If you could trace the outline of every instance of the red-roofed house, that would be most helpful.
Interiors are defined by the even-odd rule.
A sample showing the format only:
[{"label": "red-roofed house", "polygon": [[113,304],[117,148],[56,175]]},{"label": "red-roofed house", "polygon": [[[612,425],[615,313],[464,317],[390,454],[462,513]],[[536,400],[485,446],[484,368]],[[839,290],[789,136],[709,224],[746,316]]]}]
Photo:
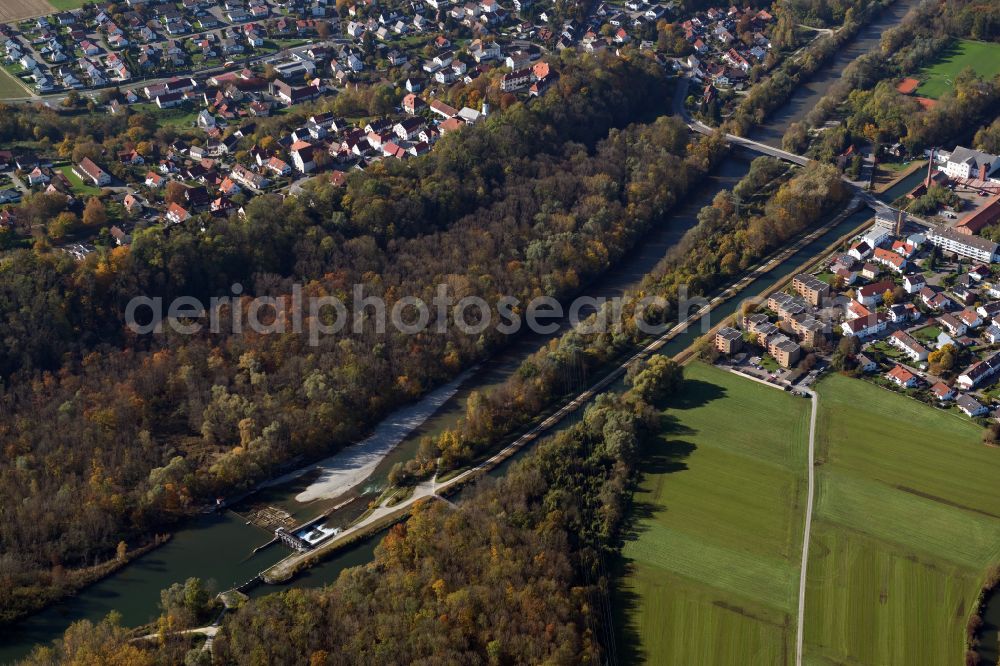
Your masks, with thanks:
[{"label": "red-roofed house", "polygon": [[167,209],[166,220],[171,223],[180,223],[188,220],[191,218],[191,214],[177,203],[171,203]]},{"label": "red-roofed house", "polygon": [[403,98],[402,107],[405,112],[410,115],[415,115],[418,111],[426,106],[425,101],[413,93],[409,93]]},{"label": "red-roofed house", "polygon": [[955,390],[942,382],[938,382],[929,389],[939,402],[945,402],[953,400],[956,396]]},{"label": "red-roofed house", "polygon": [[906,259],[898,253],[879,247],[874,249],[872,261],[885,266],[898,273],[902,273],[905,269],[907,265]]},{"label": "red-roofed house", "polygon": [[904,388],[912,388],[916,386],[918,382],[917,376],[899,364],[886,374],[886,378],[897,385]]}]

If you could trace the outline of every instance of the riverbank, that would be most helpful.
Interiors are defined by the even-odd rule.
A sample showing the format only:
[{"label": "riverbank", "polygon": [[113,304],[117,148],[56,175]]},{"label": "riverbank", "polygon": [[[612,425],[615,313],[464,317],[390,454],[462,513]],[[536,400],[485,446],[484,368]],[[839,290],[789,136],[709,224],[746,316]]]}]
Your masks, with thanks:
[{"label": "riverbank", "polygon": [[1000,663],[1000,564],[996,564],[987,573],[982,585],[980,594],[967,624],[966,649],[977,656],[978,664],[985,666]]},{"label": "riverbank", "polygon": [[[860,196],[856,196],[847,208],[834,216],[826,223],[789,245],[776,250],[710,299],[707,304],[662,335],[650,341],[635,345],[636,353],[626,353],[627,360],[617,363],[613,369],[591,387],[571,399],[498,452],[472,468],[441,484],[435,479],[417,485],[408,499],[389,506],[387,501],[372,509],[340,534],[307,553],[290,555],[261,574],[261,580],[270,584],[285,583],[305,568],[313,566],[340,549],[380,531],[406,517],[418,501],[449,494],[479,475],[492,469],[541,436],[546,434],[565,417],[577,411],[623,376],[630,365],[657,352],[676,337],[688,331],[690,326],[701,321],[718,307],[736,298],[759,278],[769,273],[805,247],[847,220],[862,207]],[[818,256],[810,257],[806,265],[813,264],[870,223],[870,216],[860,225],[822,249]],[[701,336],[697,337],[673,358],[682,364],[692,357]],[[778,284],[786,284],[797,271],[793,270],[779,280]],[[776,285],[769,285],[766,292],[773,292]]]},{"label": "riverbank", "polygon": [[463,383],[478,370],[480,366],[473,366],[448,383],[432,391],[417,403],[400,409],[378,424],[370,436],[358,443],[348,446],[332,456],[261,484],[263,488],[286,484],[307,474],[318,473],[318,477],[294,498],[297,502],[306,503],[322,499],[335,500],[344,496],[368,478],[388,453],[421,425],[459,390]]},{"label": "riverbank", "polygon": [[50,587],[38,592],[31,606],[23,610],[14,611],[10,616],[8,609],[4,609],[3,619],[0,623],[0,636],[4,633],[8,627],[42,610],[61,599],[73,596],[120,570],[130,563],[169,541],[172,534],[155,534],[149,542],[135,549],[126,549],[122,555],[93,566],[56,572],[54,567],[53,578],[59,577],[59,585]]}]

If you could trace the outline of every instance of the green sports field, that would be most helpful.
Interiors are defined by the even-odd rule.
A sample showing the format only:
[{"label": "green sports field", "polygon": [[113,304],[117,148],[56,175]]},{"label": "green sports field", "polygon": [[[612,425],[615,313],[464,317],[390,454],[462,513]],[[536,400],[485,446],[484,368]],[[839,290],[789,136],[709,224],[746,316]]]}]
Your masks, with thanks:
[{"label": "green sports field", "polygon": [[697,362],[686,367],[684,394],[666,410],[668,422],[662,437],[644,453],[641,486],[635,497],[636,524],[623,550],[623,573],[616,588],[614,604],[619,660],[653,664],[774,665],[792,663],[804,500],[809,402]]},{"label": "green sports field", "polygon": [[934,65],[925,68],[917,76],[921,83],[916,92],[917,95],[938,99],[953,88],[953,80],[965,68],[970,67],[983,77],[991,78],[1000,73],[1000,44],[968,40],[959,40],[947,49]]},{"label": "green sports field", "polygon": [[820,411],[817,432],[818,483],[806,596],[805,648],[806,664],[963,664],[965,626],[987,568],[1000,559],[1000,451],[980,444],[981,429],[968,421],[864,382],[836,375],[819,383]]}]

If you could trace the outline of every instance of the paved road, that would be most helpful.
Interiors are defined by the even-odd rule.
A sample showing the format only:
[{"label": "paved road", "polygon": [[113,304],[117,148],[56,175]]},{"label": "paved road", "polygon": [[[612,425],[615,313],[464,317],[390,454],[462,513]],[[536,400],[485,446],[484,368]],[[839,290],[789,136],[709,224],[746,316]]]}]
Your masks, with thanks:
[{"label": "paved road", "polygon": [[811,411],[808,450],[808,491],[800,570],[797,619],[796,644],[796,666],[802,666],[805,600],[807,577],[807,568],[814,500],[815,482],[815,434],[818,409],[818,396],[815,391],[803,387],[801,390],[810,396],[812,409]]}]

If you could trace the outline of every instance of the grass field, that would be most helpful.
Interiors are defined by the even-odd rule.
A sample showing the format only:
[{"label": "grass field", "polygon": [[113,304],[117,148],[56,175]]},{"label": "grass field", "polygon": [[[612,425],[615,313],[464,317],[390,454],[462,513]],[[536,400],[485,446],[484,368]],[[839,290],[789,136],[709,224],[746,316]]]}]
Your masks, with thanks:
[{"label": "grass field", "polygon": [[91,0],[48,0],[48,4],[50,4],[54,10],[61,11],[67,11],[81,7]]},{"label": "grass field", "polygon": [[623,662],[656,664],[775,665],[793,662],[799,557],[803,516],[809,402],[697,362],[686,367],[684,393],[666,411],[667,423],[662,437],[644,452],[641,486],[635,497],[635,523],[623,550],[622,574],[617,582],[615,603],[618,655]]},{"label": "grass field", "polygon": [[11,75],[0,67],[0,99],[18,98],[28,96],[30,93]]},{"label": "grass field", "polygon": [[927,67],[918,74],[921,84],[916,91],[917,95],[938,99],[952,89],[955,77],[965,68],[970,67],[983,77],[991,78],[1000,73],[1000,44],[967,40],[959,40],[947,49],[933,66]]},{"label": "grass field", "polygon": [[826,378],[818,385],[820,410],[817,435],[818,485],[806,599],[805,650],[807,664],[963,664],[965,626],[987,567],[1000,559],[1000,450],[980,444],[981,429],[968,421],[866,383],[837,375]]}]

